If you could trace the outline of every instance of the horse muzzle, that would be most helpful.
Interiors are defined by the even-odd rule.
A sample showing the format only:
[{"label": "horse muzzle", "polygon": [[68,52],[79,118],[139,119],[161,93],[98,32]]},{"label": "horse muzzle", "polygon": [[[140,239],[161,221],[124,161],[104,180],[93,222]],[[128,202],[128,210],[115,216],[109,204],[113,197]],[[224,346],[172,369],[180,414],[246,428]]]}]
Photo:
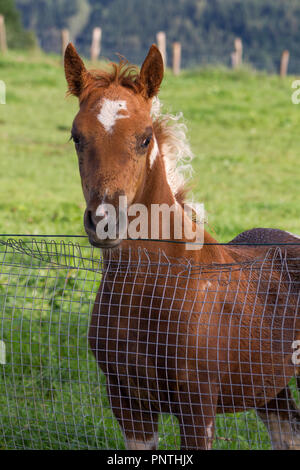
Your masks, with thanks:
[{"label": "horse muzzle", "polygon": [[89,242],[94,246],[98,248],[106,249],[110,249],[115,248],[120,245],[122,239],[119,235],[119,221],[118,217],[109,217],[107,213],[103,213],[97,216],[92,210],[86,209],[84,216],[84,224],[85,230],[89,238]]}]

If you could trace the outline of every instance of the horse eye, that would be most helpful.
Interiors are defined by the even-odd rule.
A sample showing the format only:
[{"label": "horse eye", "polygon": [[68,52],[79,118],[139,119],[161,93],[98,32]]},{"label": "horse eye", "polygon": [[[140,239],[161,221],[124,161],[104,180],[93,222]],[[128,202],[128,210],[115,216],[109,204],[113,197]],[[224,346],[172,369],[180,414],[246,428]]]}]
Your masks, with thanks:
[{"label": "horse eye", "polygon": [[150,136],[146,138],[145,138],[142,143],[141,146],[142,148],[146,149],[149,145],[151,141],[151,137]]}]

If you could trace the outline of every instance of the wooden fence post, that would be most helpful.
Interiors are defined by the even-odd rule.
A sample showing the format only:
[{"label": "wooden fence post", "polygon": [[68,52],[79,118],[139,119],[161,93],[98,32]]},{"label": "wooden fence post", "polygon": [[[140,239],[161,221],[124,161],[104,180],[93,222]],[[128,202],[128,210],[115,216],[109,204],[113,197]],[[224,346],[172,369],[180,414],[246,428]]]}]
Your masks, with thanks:
[{"label": "wooden fence post", "polygon": [[0,15],[0,50],[2,53],[6,53],[7,51],[7,44],[6,35],[5,20],[3,15]]},{"label": "wooden fence post", "polygon": [[282,78],[286,76],[287,74],[289,61],[289,57],[290,55],[288,50],[284,50],[281,57],[280,70],[280,77]]},{"label": "wooden fence post", "polygon": [[231,58],[232,68],[235,69],[236,69],[238,65],[237,64],[237,55],[236,51],[231,53]]},{"label": "wooden fence post", "polygon": [[6,104],[6,86],[4,81],[0,80],[0,105]]},{"label": "wooden fence post", "polygon": [[175,76],[179,75],[181,67],[181,43],[179,42],[174,42],[173,45],[173,72]]},{"label": "wooden fence post", "polygon": [[93,35],[91,49],[91,59],[92,61],[96,61],[99,57],[101,49],[101,44],[102,32],[101,28],[97,27],[93,29]]},{"label": "wooden fence post", "polygon": [[65,51],[70,41],[70,34],[68,29],[63,29],[61,32],[61,44],[62,56],[64,59]]},{"label": "wooden fence post", "polygon": [[165,67],[167,66],[167,62],[166,45],[166,33],[164,32],[158,32],[157,35],[157,41],[158,47],[161,53]]},{"label": "wooden fence post", "polygon": [[240,38],[236,38],[234,42],[236,57],[236,66],[239,67],[242,65],[243,47],[242,41]]}]

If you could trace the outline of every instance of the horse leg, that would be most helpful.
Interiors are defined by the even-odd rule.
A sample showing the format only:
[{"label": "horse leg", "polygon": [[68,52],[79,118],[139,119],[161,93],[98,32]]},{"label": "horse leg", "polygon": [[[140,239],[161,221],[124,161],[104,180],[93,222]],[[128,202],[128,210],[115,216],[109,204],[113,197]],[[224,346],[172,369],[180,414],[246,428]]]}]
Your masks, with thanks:
[{"label": "horse leg", "polygon": [[[272,449],[281,450],[287,449],[292,450],[300,450],[300,411],[292,397],[288,386],[280,392],[277,397],[268,403],[265,408],[257,410],[259,416],[267,427],[271,439]],[[297,377],[297,387],[300,391],[300,377]]]},{"label": "horse leg", "polygon": [[126,450],[156,450],[158,446],[158,414],[147,411],[141,409],[139,403],[136,399],[132,399],[126,395],[122,394],[122,389],[115,381],[107,379],[107,390],[112,410],[121,428],[125,440]]},{"label": "horse leg", "polygon": [[140,410],[136,413],[136,409],[133,414],[138,416],[138,419],[128,422],[123,429],[124,438],[125,438],[126,449],[131,450],[157,450],[158,446],[158,414],[145,413]]},{"label": "horse leg", "polygon": [[183,394],[179,397],[180,401],[180,414],[176,413],[180,426],[181,450],[188,450],[192,449],[197,450],[211,450],[214,437],[214,430],[218,396],[217,395],[217,388],[212,390],[213,386],[209,386],[208,384],[202,384],[200,393],[194,393],[193,399],[194,403],[189,402],[186,397],[192,394]]}]

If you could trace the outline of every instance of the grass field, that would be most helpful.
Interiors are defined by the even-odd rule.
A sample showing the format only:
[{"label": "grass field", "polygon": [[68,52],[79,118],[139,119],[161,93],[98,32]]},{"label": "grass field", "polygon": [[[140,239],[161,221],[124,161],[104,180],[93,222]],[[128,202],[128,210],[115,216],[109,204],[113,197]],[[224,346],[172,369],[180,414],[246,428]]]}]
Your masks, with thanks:
[{"label": "grass field", "polygon": [[[165,104],[165,109],[172,112],[183,111],[195,155],[193,186],[194,199],[204,203],[208,214],[209,226],[219,241],[227,241],[243,230],[256,226],[280,228],[300,234],[298,155],[300,151],[300,134],[298,128],[300,108],[291,102],[291,77],[284,80],[245,69],[236,72],[219,68],[183,72],[178,79],[167,73],[161,92],[161,99]],[[86,332],[91,301],[96,287],[93,276],[77,271],[51,270],[44,264],[24,266],[31,261],[15,256],[16,266],[7,269],[12,256],[9,251],[3,264],[0,288],[0,305],[3,317],[2,334],[8,345],[8,365],[2,366],[0,402],[2,421],[0,428],[0,448],[87,448],[114,447],[117,432],[120,447],[124,446],[120,432],[111,417],[107,402],[104,407],[99,405],[98,395],[99,381],[105,387],[86,345]],[[0,107],[0,135],[1,143],[0,166],[1,191],[0,204],[0,233],[33,234],[83,234],[82,220],[84,205],[74,148],[69,141],[71,124],[77,108],[77,100],[65,97],[66,87],[62,68],[58,58],[38,55],[32,57],[14,53],[0,59],[0,79],[5,81],[7,88],[7,104]],[[215,446],[219,448],[269,448],[269,443],[264,427],[251,412],[236,417],[218,418],[218,437]],[[175,447],[172,419],[168,416],[160,423],[166,437],[160,443],[161,448]]]},{"label": "grass field", "polygon": [[[299,123],[300,107],[291,103],[291,90],[292,76],[282,81],[278,77],[254,73],[247,69],[236,73],[225,69],[205,69],[197,71],[186,71],[177,79],[167,73],[160,95],[166,109],[175,112],[182,111],[186,120],[195,157],[194,164],[193,192],[196,200],[205,204],[209,219],[209,224],[215,232],[218,240],[225,241],[246,229],[256,226],[281,228],[300,234],[298,165],[300,142]],[[0,60],[0,79],[7,83],[7,104],[0,107],[0,128],[1,150],[0,171],[1,185],[0,216],[0,233],[56,234],[64,233],[83,234],[82,219],[84,205],[73,144],[68,142],[71,124],[77,109],[76,98],[65,98],[66,86],[62,67],[57,59],[39,56],[31,58],[16,54]]]}]

